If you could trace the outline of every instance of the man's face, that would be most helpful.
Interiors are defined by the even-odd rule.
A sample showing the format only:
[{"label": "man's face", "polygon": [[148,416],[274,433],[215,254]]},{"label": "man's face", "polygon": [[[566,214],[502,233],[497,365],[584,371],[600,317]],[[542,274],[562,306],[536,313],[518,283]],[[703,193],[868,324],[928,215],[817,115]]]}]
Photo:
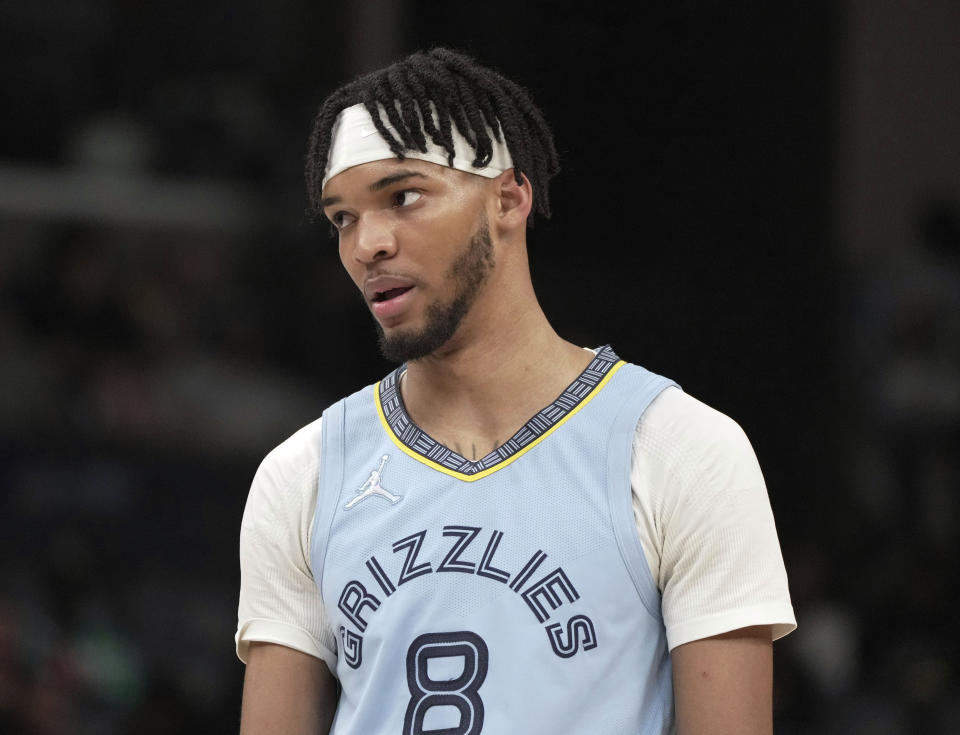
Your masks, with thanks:
[{"label": "man's face", "polygon": [[389,159],[355,166],[333,177],[325,186],[321,206],[339,233],[339,252],[344,267],[360,289],[377,325],[381,350],[386,358],[400,363],[433,354],[453,337],[476,300],[495,261],[484,208],[484,179],[425,161]]}]

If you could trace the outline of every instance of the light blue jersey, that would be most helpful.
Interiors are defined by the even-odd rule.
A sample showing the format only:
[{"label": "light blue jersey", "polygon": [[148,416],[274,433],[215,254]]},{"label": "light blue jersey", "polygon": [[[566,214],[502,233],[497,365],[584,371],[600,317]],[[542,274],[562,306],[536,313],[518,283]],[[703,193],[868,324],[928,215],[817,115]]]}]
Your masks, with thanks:
[{"label": "light blue jersey", "polygon": [[311,559],[326,610],[338,640],[336,673],[342,688],[332,732],[341,735],[480,734],[659,735],[673,731],[673,699],[670,661],[657,591],[636,532],[629,479],[632,440],[637,422],[651,401],[672,382],[621,360],[606,346],[568,389],[497,450],[475,463],[437,443],[410,421],[397,388],[402,369],[336,404],[324,413],[318,502],[312,533]]}]

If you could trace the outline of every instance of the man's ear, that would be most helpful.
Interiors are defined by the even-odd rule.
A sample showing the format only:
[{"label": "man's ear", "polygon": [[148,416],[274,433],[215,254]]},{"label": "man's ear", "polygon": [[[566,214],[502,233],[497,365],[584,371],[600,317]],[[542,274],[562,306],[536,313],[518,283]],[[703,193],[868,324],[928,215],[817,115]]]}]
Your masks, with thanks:
[{"label": "man's ear", "polygon": [[514,169],[508,169],[494,179],[494,187],[497,197],[496,223],[498,228],[505,232],[511,230],[520,229],[525,230],[527,221],[532,207],[532,187],[527,177],[521,173],[522,184],[517,182]]}]

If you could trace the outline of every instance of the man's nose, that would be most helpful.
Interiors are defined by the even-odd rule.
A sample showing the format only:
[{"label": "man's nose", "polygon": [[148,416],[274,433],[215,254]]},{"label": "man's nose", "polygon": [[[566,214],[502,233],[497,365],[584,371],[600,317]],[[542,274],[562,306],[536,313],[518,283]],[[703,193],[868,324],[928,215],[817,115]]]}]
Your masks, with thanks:
[{"label": "man's nose", "polygon": [[391,257],[396,253],[396,240],[393,230],[392,224],[387,217],[378,212],[369,212],[362,215],[356,223],[357,247],[356,256],[358,260],[367,263]]}]

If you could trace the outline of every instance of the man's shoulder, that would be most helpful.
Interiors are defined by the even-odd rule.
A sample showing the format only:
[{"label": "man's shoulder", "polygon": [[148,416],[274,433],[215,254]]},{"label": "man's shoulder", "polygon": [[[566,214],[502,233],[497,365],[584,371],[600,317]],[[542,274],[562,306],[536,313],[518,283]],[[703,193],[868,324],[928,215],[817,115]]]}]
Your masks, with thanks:
[{"label": "man's shoulder", "polygon": [[664,431],[676,432],[696,438],[705,439],[741,434],[743,430],[733,418],[693,396],[676,386],[667,387],[652,403],[642,419],[649,425]]},{"label": "man's shoulder", "polygon": [[697,457],[700,461],[711,462],[719,460],[741,460],[753,465],[756,461],[753,449],[742,427],[731,417],[676,387],[671,387],[664,390],[651,404],[637,426],[638,439],[642,433],[651,439],[656,438],[656,443],[670,446],[676,456]]}]

